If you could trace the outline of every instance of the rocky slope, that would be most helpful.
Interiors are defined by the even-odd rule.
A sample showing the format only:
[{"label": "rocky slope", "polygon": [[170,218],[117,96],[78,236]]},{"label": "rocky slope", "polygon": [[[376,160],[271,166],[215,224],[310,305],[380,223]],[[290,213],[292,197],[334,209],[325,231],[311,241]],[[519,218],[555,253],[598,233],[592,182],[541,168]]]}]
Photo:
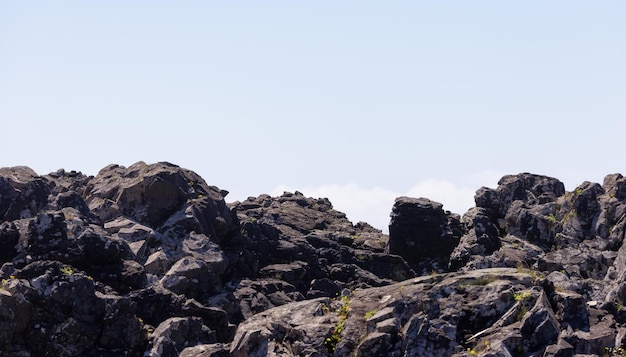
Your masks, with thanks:
[{"label": "rocky slope", "polygon": [[422,198],[399,197],[392,208],[389,237],[363,222],[353,224],[326,199],[308,198],[297,192],[275,197],[265,195],[227,204],[225,191],[209,185],[193,172],[165,162],[151,165],[140,162],[127,168],[115,165],[104,168],[94,177],[62,170],[41,177],[27,167],[0,168],[0,356],[439,356],[538,356],[621,355],[626,333],[626,247],[623,243],[626,226],[626,179],[618,174],[607,176],[603,184],[585,182],[569,193],[558,179],[529,174],[502,177],[497,188],[480,188],[475,195],[476,206],[461,216],[443,210],[441,204]]}]

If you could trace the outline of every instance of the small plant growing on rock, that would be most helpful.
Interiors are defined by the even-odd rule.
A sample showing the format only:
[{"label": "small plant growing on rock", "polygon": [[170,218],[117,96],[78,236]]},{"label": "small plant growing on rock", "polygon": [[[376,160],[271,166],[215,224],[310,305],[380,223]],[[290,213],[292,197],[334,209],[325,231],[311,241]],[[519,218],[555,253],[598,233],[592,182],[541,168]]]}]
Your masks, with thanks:
[{"label": "small plant growing on rock", "polygon": [[605,347],[604,350],[603,356],[606,357],[612,357],[617,356],[626,357],[626,350],[622,347]]},{"label": "small plant growing on rock", "polygon": [[482,345],[479,345],[473,348],[467,348],[467,352],[471,355],[474,356],[478,356],[479,354],[480,353],[486,350],[490,347],[490,343],[489,341],[485,341]]},{"label": "small plant growing on rock", "polygon": [[2,279],[1,283],[0,284],[0,291],[4,291],[6,290],[5,286],[11,279],[15,279],[15,276],[12,275],[8,278],[10,279]]},{"label": "small plant growing on rock", "polygon": [[70,275],[74,272],[71,266],[65,265],[59,271],[65,275]]},{"label": "small plant growing on rock", "polygon": [[334,330],[331,334],[331,335],[326,338],[324,342],[324,346],[326,350],[327,354],[331,355],[335,352],[337,344],[341,343],[341,334],[343,330],[343,326],[344,322],[342,319],[336,326]]},{"label": "small plant growing on rock", "polygon": [[526,299],[530,298],[531,296],[530,292],[526,291],[522,292],[520,292],[514,293],[514,300],[520,302],[524,301]]},{"label": "small plant growing on rock", "polygon": [[527,305],[529,300],[532,296],[531,292],[527,291],[522,291],[518,292],[514,292],[513,294],[513,298],[518,304],[518,310],[516,314],[516,319],[517,321],[521,321],[529,310]]},{"label": "small plant growing on rock", "polygon": [[366,320],[374,316],[377,312],[376,310],[371,310],[367,312],[364,315],[364,319]]},{"label": "small plant growing on rock", "polygon": [[339,320],[335,327],[329,336],[326,337],[324,341],[324,347],[328,355],[334,354],[336,347],[341,341],[341,333],[343,332],[345,320],[347,319],[349,313],[350,307],[350,301],[348,295],[343,295],[340,300],[341,303],[339,307],[336,311],[339,318]]}]

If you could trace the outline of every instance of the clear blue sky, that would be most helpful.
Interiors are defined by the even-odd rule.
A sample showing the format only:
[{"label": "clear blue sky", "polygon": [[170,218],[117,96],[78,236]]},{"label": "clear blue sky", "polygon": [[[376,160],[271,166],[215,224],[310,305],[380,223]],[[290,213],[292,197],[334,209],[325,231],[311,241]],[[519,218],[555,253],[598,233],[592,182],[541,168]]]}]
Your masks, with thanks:
[{"label": "clear blue sky", "polygon": [[94,174],[109,163],[128,165],[140,160],[148,162],[169,161],[198,172],[209,183],[230,191],[230,200],[295,188],[310,196],[327,196],[354,221],[366,220],[383,229],[395,196],[408,194],[440,200],[446,208],[461,213],[471,205],[473,193],[481,185],[494,186],[501,174],[527,172],[556,176],[571,189],[585,180],[600,182],[607,173],[626,172],[626,7],[625,1],[565,1],[227,1],[0,1],[0,166],[28,165],[41,174],[62,168]]}]

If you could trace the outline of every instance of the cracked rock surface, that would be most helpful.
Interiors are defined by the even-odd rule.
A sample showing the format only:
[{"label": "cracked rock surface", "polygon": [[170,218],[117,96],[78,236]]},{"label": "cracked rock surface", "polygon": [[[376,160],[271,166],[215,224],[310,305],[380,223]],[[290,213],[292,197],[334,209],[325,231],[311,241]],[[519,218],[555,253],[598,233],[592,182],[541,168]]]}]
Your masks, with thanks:
[{"label": "cracked rock surface", "polygon": [[129,167],[109,165],[94,176],[63,170],[41,176],[26,167],[0,168],[0,356],[349,356],[526,356],[621,355],[626,341],[626,245],[626,178],[619,174],[608,175],[602,184],[585,182],[569,193],[558,179],[526,173],[502,177],[496,188],[478,188],[475,198],[476,206],[461,215],[443,210],[441,203],[424,198],[398,197],[391,208],[389,236],[363,222],[352,223],[325,198],[309,198],[298,192],[272,197],[265,195],[227,204],[227,191],[209,185],[194,172],[166,162],[151,164],[139,162]]}]

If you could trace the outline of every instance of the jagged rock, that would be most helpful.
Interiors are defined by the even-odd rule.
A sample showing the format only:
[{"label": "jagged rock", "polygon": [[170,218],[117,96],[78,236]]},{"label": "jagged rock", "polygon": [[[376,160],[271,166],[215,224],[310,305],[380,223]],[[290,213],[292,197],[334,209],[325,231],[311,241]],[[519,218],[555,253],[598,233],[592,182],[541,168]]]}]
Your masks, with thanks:
[{"label": "jagged rock", "polygon": [[245,279],[235,284],[225,286],[229,290],[217,295],[209,300],[211,305],[215,305],[222,306],[229,315],[231,321],[235,323],[239,323],[255,314],[262,312],[274,307],[283,305],[292,302],[304,300],[304,296],[293,285],[281,280],[271,279],[253,280]]},{"label": "jagged rock", "polygon": [[[328,199],[323,198],[317,199],[307,198],[300,192],[291,193],[285,192],[282,196],[275,198],[265,195],[249,199],[236,205],[238,211],[245,212],[248,217],[254,218],[262,223],[267,222],[282,235],[293,238],[308,234],[316,230],[337,231],[352,231],[356,233],[356,229],[346,218],[344,213],[333,210],[332,205]],[[360,229],[371,230],[371,227],[360,226]]]},{"label": "jagged rock", "polygon": [[186,347],[216,342],[215,333],[204,325],[202,319],[197,317],[173,317],[164,321],[154,330],[152,346],[144,356],[155,357],[177,357]]},{"label": "jagged rock", "polygon": [[558,202],[560,209],[556,216],[556,220],[552,219],[557,228],[556,237],[556,244],[558,248],[578,243],[598,237],[606,241],[608,234],[607,228],[612,224],[607,221],[607,210],[611,209],[611,205],[606,199],[604,189],[597,183],[585,182],[579,186],[573,192],[563,196]]},{"label": "jagged rock", "polygon": [[186,230],[208,235],[217,242],[221,241],[231,232],[233,221],[229,210],[224,201],[227,192],[207,185],[201,177],[191,171],[182,169],[175,165],[167,163],[147,165],[141,161],[127,168],[116,165],[111,165],[101,170],[95,178],[90,181],[85,193],[89,207],[105,222],[124,216],[131,218],[142,224],[155,228],[163,226],[164,231],[176,225]]},{"label": "jagged rock", "polygon": [[144,268],[146,272],[155,275],[161,276],[169,269],[171,259],[167,255],[164,251],[158,250],[150,255],[146,260],[144,264]]},{"label": "jagged rock", "polygon": [[564,330],[571,328],[572,330],[589,331],[590,327],[589,312],[587,308],[585,298],[581,295],[575,292],[561,291],[556,290],[551,298],[552,306],[554,306],[556,319],[561,322],[561,329]]},{"label": "jagged rock", "polygon": [[229,268],[231,263],[228,260],[224,252],[219,245],[213,242],[205,235],[192,232],[188,234],[184,233],[179,235],[168,231],[160,240],[161,245],[160,249],[151,254],[147,259],[144,265],[152,274],[161,275],[175,263],[182,258],[187,257],[192,257],[204,263],[212,273],[220,274]]},{"label": "jagged rock", "polygon": [[204,324],[216,333],[217,340],[223,342],[231,340],[233,331],[227,320],[227,315],[225,311],[216,307],[207,307],[192,299],[187,299],[159,286],[133,291],[128,294],[130,299],[136,304],[136,315],[147,323],[153,326],[157,326],[162,322],[171,317],[198,317],[202,318]]},{"label": "jagged rock", "polygon": [[298,192],[272,197],[265,195],[226,205],[226,191],[208,185],[197,174],[169,163],[147,164],[140,162],[127,168],[115,165],[104,168],[95,178],[64,169],[41,177],[27,167],[0,168],[0,355],[14,357],[42,355],[82,356],[155,355],[210,356],[323,356],[327,355],[390,356],[529,356],[618,355],[626,343],[626,244],[626,179],[620,174],[607,175],[602,185],[585,182],[569,193],[558,179],[529,174],[507,175],[500,180],[497,188],[480,188],[475,195],[476,206],[459,218],[428,199],[399,198],[393,208],[390,237],[362,222],[353,225],[342,212],[335,211],[328,199],[308,198]]},{"label": "jagged rock", "polygon": [[585,279],[592,278],[601,280],[606,274],[608,269],[613,263],[617,254],[610,251],[601,251],[583,246],[577,247],[570,247],[548,252],[538,259],[538,268],[544,271],[565,271],[568,275]]},{"label": "jagged rock", "polygon": [[528,348],[532,350],[536,350],[545,346],[556,343],[560,332],[560,327],[548,300],[545,293],[541,292],[532,309],[522,318],[520,330],[522,334],[529,342]]},{"label": "jagged rock", "polygon": [[309,267],[303,271],[301,267],[295,270],[305,272],[304,279],[291,280],[291,274],[286,274],[286,279],[297,286],[302,293],[307,293],[311,280],[328,279],[331,272],[330,267],[336,264],[353,264],[361,268],[352,272],[365,270],[375,275],[376,279],[362,279],[356,276],[344,278],[349,287],[363,286],[365,281],[383,281],[387,279],[402,280],[416,275],[402,258],[384,253],[388,239],[379,231],[364,223],[359,223],[353,226],[342,213],[334,211],[328,200],[305,198],[300,192],[294,194],[286,193],[276,198],[264,195],[236,203],[233,207],[238,211],[243,230],[250,240],[249,248],[258,258],[260,276],[269,276],[268,273],[277,274],[275,267],[286,267],[298,260]]},{"label": "jagged rock", "polygon": [[144,248],[139,255],[137,250],[133,252],[140,263],[145,262],[147,250],[148,246],[153,246],[157,245],[157,237],[154,230],[146,226],[133,221],[124,217],[120,217],[104,224],[104,229],[114,237],[120,238],[126,242],[132,250],[133,243],[137,243],[136,246]]},{"label": "jagged rock", "polygon": [[17,255],[17,245],[20,237],[20,233],[17,227],[14,223],[10,222],[5,222],[0,225],[0,265],[11,260]]},{"label": "jagged rock", "polygon": [[328,278],[323,278],[321,279],[316,279],[312,280],[309,290],[306,295],[307,299],[322,297],[333,297],[338,296],[341,290],[340,285],[336,282]]},{"label": "jagged rock", "polygon": [[498,217],[505,217],[512,203],[516,201],[522,201],[532,205],[554,202],[557,198],[565,194],[565,189],[563,183],[557,179],[544,176],[525,173],[517,175],[506,175],[498,181],[498,188],[494,190],[484,187],[478,190],[475,198],[476,206],[493,210]]},{"label": "jagged rock", "polygon": [[[354,288],[360,288],[386,285],[392,282],[390,279],[382,279],[370,272],[354,264],[344,264],[338,263],[330,266],[329,272],[329,276],[332,280],[343,283],[345,287]],[[404,280],[403,278],[398,280]]]},{"label": "jagged rock", "polygon": [[218,343],[214,344],[198,345],[197,346],[185,348],[180,354],[180,357],[229,357],[229,352],[230,346],[225,344]]},{"label": "jagged rock", "polygon": [[263,278],[272,278],[285,281],[293,285],[302,289],[307,289],[310,282],[309,275],[309,267],[307,263],[299,261],[288,264],[279,264],[269,265],[263,268],[259,272],[259,276]]},{"label": "jagged rock", "polygon": [[52,195],[58,195],[67,192],[74,192],[83,197],[85,188],[88,183],[94,176],[85,176],[82,172],[73,170],[67,171],[65,169],[61,169],[41,177],[51,183],[52,191]]},{"label": "jagged rock", "polygon": [[0,288],[0,351],[12,351],[16,352],[23,349],[26,344],[25,333],[30,325],[30,321],[33,315],[33,305],[27,298],[28,292],[24,293],[28,287],[25,282],[20,281],[16,279],[11,279],[4,282]]},{"label": "jagged rock", "polygon": [[11,221],[35,216],[47,206],[50,190],[45,179],[38,176],[31,168],[21,166],[6,168],[0,168],[0,220],[5,221]]},{"label": "jagged rock", "polygon": [[147,282],[147,277],[143,268],[140,264],[132,260],[121,260],[123,261],[108,264],[104,264],[84,269],[96,280],[105,283],[119,292],[124,294],[137,289],[141,289],[145,287]]},{"label": "jagged rock", "polygon": [[617,332],[615,328],[615,322],[612,316],[594,308],[590,308],[590,319],[594,321],[593,327],[588,331],[574,330],[569,329],[562,332],[561,337],[575,348],[575,352],[578,354],[603,355],[605,352],[605,347],[612,347],[616,346],[616,342]]},{"label": "jagged rock", "polygon": [[97,294],[96,295],[101,299],[105,301],[105,311],[102,322],[102,328],[100,336],[97,343],[105,349],[129,351],[133,355],[143,354],[147,343],[147,334],[144,328],[143,321],[135,316],[136,308],[135,304],[128,298],[115,295]]},{"label": "jagged rock", "polygon": [[64,211],[68,208],[72,208],[76,210],[76,216],[80,217],[89,223],[100,224],[100,222],[98,218],[90,212],[89,208],[82,197],[78,193],[71,191],[67,192],[63,192],[58,194],[50,204],[51,208],[58,210]]},{"label": "jagged rock", "polygon": [[160,284],[165,288],[175,293],[187,296],[189,298],[194,298],[200,301],[206,300],[211,294],[220,289],[220,283],[218,275],[203,261],[192,257],[184,257],[175,263],[160,281]]},{"label": "jagged rock", "polygon": [[573,347],[563,339],[560,339],[557,344],[550,345],[546,347],[544,354],[545,357],[568,357],[574,355],[575,351]]},{"label": "jagged rock", "polygon": [[461,267],[469,262],[471,256],[480,256],[482,257],[490,255],[501,247],[501,242],[499,238],[499,231],[497,225],[493,221],[488,212],[483,208],[472,208],[461,218],[461,223],[465,225],[465,229],[466,233],[460,238],[460,242],[450,254],[450,261],[449,265],[451,270],[457,270]]},{"label": "jagged rock", "polygon": [[514,201],[511,205],[505,217],[507,226],[506,229],[507,233],[518,237],[543,247],[548,251],[554,244],[555,233],[554,215],[556,211],[556,203],[549,202],[528,207],[523,201]]},{"label": "jagged rock", "polygon": [[[317,299],[281,306],[253,316],[239,325],[236,336],[231,345],[231,353],[236,356],[253,356],[266,353],[271,354],[279,348],[287,355],[321,354],[331,350],[331,355],[371,354],[419,356],[428,355],[450,355],[459,347],[465,350],[464,346],[483,346],[482,341],[504,330],[515,331],[520,329],[522,322],[516,318],[521,302],[516,301],[516,292],[525,291],[534,286],[532,276],[512,269],[493,269],[449,276],[423,277],[392,285],[355,291],[335,300]],[[541,303],[527,319],[527,329],[533,331],[546,325],[541,317],[551,306]],[[541,289],[526,295],[519,295],[528,300],[528,305],[541,294]],[[333,338],[333,332],[340,323],[342,327],[339,338]],[[282,341],[280,347],[271,341]],[[327,337],[332,341],[325,343]]]},{"label": "jagged rock", "polygon": [[324,352],[324,343],[326,336],[332,328],[340,319],[333,314],[324,314],[323,304],[329,304],[329,298],[319,298],[290,304],[274,308],[253,316],[248,319],[240,325],[231,346],[230,353],[232,357],[240,357],[272,355],[280,350],[285,351],[285,356],[320,355]]},{"label": "jagged rock", "polygon": [[459,218],[443,210],[442,204],[423,198],[398,197],[394,204],[391,215],[391,222],[389,228],[389,240],[388,253],[400,255],[409,263],[417,263],[426,258],[448,257],[459,242],[461,234],[457,229]]},{"label": "jagged rock", "polygon": [[[140,323],[135,316],[131,306],[107,303],[107,298],[96,290],[97,286],[90,277],[66,265],[52,261],[36,261],[19,270],[13,270],[13,275],[3,279],[0,297],[0,323],[5,325],[7,331],[2,336],[12,340],[0,340],[0,345],[7,346],[8,350],[25,351],[38,355],[53,355],[74,356],[91,355],[98,351],[119,353],[131,355],[141,355],[147,342]],[[1,311],[6,311],[11,322],[6,325]]]},{"label": "jagged rock", "polygon": [[229,268],[230,263],[227,259],[224,252],[219,245],[211,241],[210,238],[205,235],[192,232],[189,236],[182,240],[180,250],[184,256],[190,256],[202,261],[208,266],[211,271],[219,275]]}]

